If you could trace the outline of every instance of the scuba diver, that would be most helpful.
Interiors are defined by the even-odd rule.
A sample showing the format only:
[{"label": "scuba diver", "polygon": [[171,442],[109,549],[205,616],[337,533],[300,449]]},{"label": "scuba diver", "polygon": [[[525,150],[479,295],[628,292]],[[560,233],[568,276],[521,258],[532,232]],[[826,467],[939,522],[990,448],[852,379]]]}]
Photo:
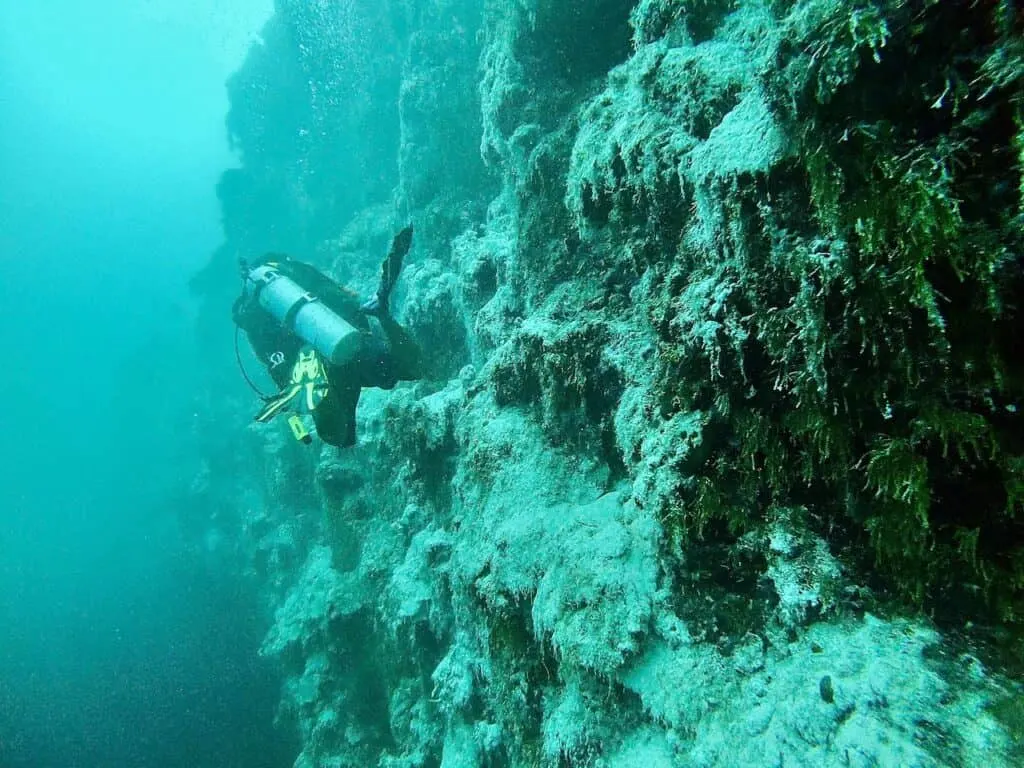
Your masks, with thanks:
[{"label": "scuba diver", "polygon": [[[238,351],[238,330],[244,330],[252,348],[280,390],[276,396],[262,395],[242,369],[243,377],[266,403],[254,420],[266,423],[282,412],[294,411],[287,421],[295,438],[306,443],[312,442],[309,416],[321,440],[342,448],[356,443],[355,412],[362,387],[393,388],[398,381],[420,378],[421,351],[409,334],[390,314],[389,299],[412,241],[412,225],[398,232],[382,265],[379,288],[371,299],[361,305],[356,295],[313,267],[280,254],[267,254],[254,266],[241,261],[243,288],[231,311],[236,325],[236,357],[243,366]],[[376,318],[376,326],[371,326],[368,317]]]}]

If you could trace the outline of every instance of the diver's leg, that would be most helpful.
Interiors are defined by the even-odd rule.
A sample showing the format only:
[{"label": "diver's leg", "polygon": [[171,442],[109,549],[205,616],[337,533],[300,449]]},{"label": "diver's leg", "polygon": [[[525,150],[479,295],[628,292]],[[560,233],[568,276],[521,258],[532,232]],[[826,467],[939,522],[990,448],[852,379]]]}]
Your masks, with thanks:
[{"label": "diver's leg", "polygon": [[399,380],[414,380],[422,377],[422,352],[419,346],[406,329],[401,326],[390,314],[382,313],[376,316],[387,339],[388,351],[391,357],[393,375]]}]

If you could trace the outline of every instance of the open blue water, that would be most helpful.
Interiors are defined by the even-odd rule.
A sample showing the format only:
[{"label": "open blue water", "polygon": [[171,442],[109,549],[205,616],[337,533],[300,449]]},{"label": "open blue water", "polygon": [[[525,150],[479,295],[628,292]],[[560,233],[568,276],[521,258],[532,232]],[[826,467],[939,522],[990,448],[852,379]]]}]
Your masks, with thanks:
[{"label": "open blue water", "polygon": [[140,16],[137,9],[158,4],[56,0],[41,4],[0,4],[0,317],[3,324],[0,444],[0,767],[39,768],[85,766],[281,766],[289,763],[296,750],[272,724],[278,684],[257,659],[257,612],[238,585],[194,567],[177,540],[167,491],[186,479],[191,436],[186,419],[197,361],[192,351],[187,280],[221,239],[214,187],[218,174],[232,162],[224,136],[224,72],[209,52],[196,48],[194,30]]}]

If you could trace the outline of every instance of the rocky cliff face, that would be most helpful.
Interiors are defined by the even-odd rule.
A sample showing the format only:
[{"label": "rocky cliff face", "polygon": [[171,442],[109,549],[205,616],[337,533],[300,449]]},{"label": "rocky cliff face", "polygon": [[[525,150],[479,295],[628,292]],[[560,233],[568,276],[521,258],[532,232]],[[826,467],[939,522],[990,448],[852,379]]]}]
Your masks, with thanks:
[{"label": "rocky cliff face", "polygon": [[[280,660],[285,679],[280,718],[303,737],[297,766],[380,766],[1009,765],[1021,760],[1021,691],[1014,677],[1024,603],[1024,464],[1021,333],[1024,116],[1022,18],[1014,3],[880,0],[640,0],[389,3],[280,3],[266,36],[232,84],[231,129],[245,161],[221,183],[228,240],[197,284],[209,298],[211,322],[227,323],[233,254],[285,247],[367,293],[390,235],[409,218],[418,232],[395,305],[431,358],[428,379],[390,392],[364,391],[356,449],[301,446],[279,425],[242,429],[211,451],[192,500],[211,550],[251,572],[274,618],[261,651]],[[245,423],[246,403],[211,409],[221,422]]]}]

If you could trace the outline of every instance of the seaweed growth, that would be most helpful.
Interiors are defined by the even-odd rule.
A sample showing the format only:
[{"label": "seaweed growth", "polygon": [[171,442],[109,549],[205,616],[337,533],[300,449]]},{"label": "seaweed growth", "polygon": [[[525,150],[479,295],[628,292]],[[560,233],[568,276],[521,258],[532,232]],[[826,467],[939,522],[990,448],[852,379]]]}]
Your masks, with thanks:
[{"label": "seaweed growth", "polygon": [[[1024,395],[1024,370],[1016,347],[1022,328],[1022,92],[1021,23],[1006,3],[805,2],[771,4],[783,27],[774,47],[776,74],[757,76],[775,121],[785,126],[793,150],[764,171],[718,180],[694,214],[653,315],[662,343],[664,412],[712,409],[730,435],[674,505],[676,520],[697,531],[718,520],[735,536],[760,528],[770,505],[808,505],[817,530],[855,566],[865,543],[898,593],[946,618],[987,616],[1017,623],[1024,618],[1024,432],[1019,411]],[[712,237],[694,235],[711,222]]]}]

